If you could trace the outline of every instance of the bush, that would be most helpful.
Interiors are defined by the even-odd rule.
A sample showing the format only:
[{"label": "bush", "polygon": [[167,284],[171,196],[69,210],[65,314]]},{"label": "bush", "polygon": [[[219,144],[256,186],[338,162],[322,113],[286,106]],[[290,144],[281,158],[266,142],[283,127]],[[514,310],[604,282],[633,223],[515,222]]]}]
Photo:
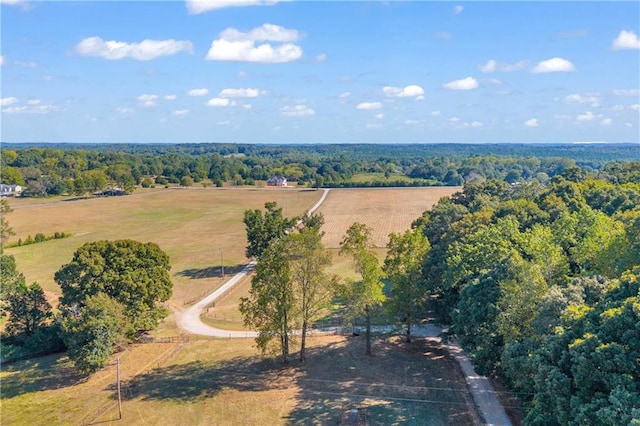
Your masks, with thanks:
[{"label": "bush", "polygon": [[150,178],[146,178],[142,180],[141,185],[144,188],[150,188],[153,184],[153,183]]}]

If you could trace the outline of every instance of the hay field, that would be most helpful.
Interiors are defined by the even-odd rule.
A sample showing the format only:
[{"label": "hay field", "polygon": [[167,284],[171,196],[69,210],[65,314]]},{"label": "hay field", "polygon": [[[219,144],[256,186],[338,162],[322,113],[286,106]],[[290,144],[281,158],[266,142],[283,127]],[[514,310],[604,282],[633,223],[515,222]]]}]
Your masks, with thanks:
[{"label": "hay field", "polygon": [[171,274],[175,289],[172,301],[178,307],[185,301],[211,291],[221,284],[220,264],[224,261],[226,276],[237,270],[239,265],[245,263],[246,234],[242,220],[245,209],[263,208],[266,201],[277,201],[287,216],[301,215],[318,200],[323,192],[288,188],[246,189],[242,188],[224,189],[209,188],[159,189],[139,189],[130,196],[70,200],[62,198],[46,199],[9,199],[9,204],[15,210],[6,217],[16,234],[11,241],[40,233],[50,235],[57,231],[72,233],[73,237],[6,249],[7,254],[15,256],[18,268],[25,276],[28,282],[38,281],[53,299],[60,291],[53,279],[54,274],[62,265],[71,261],[74,251],[84,243],[104,239],[132,239],[144,242],[155,242],[169,255],[172,268]]},{"label": "hay field", "polygon": [[441,197],[450,195],[460,190],[460,187],[422,187],[420,188],[378,188],[356,189],[332,189],[325,201],[318,211],[325,215],[325,224],[322,229],[325,233],[323,242],[327,248],[337,248],[349,226],[355,222],[364,223],[373,229],[373,242],[376,247],[386,247],[388,236],[391,232],[403,232],[410,227],[411,223],[434,205]]}]

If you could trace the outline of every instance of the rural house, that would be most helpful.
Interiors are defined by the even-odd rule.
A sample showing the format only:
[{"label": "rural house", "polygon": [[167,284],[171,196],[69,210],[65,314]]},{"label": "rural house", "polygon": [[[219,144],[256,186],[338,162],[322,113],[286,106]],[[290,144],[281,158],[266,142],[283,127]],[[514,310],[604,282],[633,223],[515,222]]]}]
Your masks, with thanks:
[{"label": "rural house", "polygon": [[0,184],[0,197],[15,196],[20,195],[22,191],[22,187],[20,185],[16,185]]},{"label": "rural house", "polygon": [[267,185],[270,186],[287,186],[287,180],[286,178],[282,176],[277,175],[270,177],[267,181]]}]

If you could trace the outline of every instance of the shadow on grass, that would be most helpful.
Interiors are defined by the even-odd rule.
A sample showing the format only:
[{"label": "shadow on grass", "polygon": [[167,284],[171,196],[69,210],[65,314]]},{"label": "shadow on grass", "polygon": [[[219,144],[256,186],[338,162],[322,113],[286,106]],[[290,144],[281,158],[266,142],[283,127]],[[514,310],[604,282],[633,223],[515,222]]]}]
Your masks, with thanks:
[{"label": "shadow on grass", "polygon": [[437,340],[417,339],[410,344],[404,343],[400,337],[374,339],[374,356],[365,356],[364,337],[349,337],[343,344],[312,348],[308,353],[307,363],[297,368],[296,383],[300,389],[294,410],[287,416],[287,425],[323,424],[357,424],[380,425],[396,424],[411,425],[474,425],[479,423],[463,377],[455,361],[448,356],[444,347]]},{"label": "shadow on grass", "polygon": [[155,369],[123,385],[124,399],[195,402],[214,397],[225,389],[250,392],[290,389],[296,389],[292,410],[281,420],[289,425],[328,424],[350,424],[357,412],[370,425],[406,424],[425,425],[476,425],[478,421],[462,375],[453,359],[447,355],[444,347],[436,340],[417,339],[411,344],[402,343],[400,338],[379,338],[374,340],[374,356],[365,356],[364,337],[357,337],[325,339],[332,341],[307,349],[307,363],[300,364],[296,354],[292,354],[290,364],[283,365],[271,360],[261,360],[254,357],[244,357],[226,361],[197,361]]},{"label": "shadow on grass", "polygon": [[2,380],[2,399],[12,398],[27,393],[58,389],[71,386],[87,379],[89,376],[78,373],[74,368],[73,365],[65,355],[61,354],[50,355],[3,365],[2,369],[5,374]]},{"label": "shadow on grass", "polygon": [[[218,278],[222,276],[222,271],[220,266],[213,266],[205,268],[198,269],[196,268],[188,269],[178,272],[177,275],[187,277],[193,279]],[[225,277],[230,277],[240,272],[246,265],[240,264],[239,265],[227,266],[224,267],[224,271]]]},{"label": "shadow on grass", "polygon": [[241,391],[252,391],[276,389],[286,386],[280,379],[287,369],[269,359],[261,360],[250,358],[238,358],[233,360],[220,362],[208,362],[196,361],[154,369],[147,373],[139,375],[129,382],[123,384],[124,390],[124,399],[161,400],[177,400],[183,402],[192,402],[207,398],[213,397],[223,389],[233,389]]}]

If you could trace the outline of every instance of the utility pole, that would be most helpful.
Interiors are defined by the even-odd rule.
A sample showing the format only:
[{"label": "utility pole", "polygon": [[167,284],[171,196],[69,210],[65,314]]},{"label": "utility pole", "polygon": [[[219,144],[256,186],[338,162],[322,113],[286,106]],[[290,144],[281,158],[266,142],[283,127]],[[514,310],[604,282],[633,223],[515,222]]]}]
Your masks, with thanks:
[{"label": "utility pole", "polygon": [[122,419],[121,399],[121,395],[120,374],[120,359],[119,357],[116,361],[117,371],[117,389],[118,405],[119,419]]},{"label": "utility pole", "polygon": [[224,268],[223,253],[223,249],[220,249],[221,259],[221,275],[223,279],[225,275],[224,272]]}]

